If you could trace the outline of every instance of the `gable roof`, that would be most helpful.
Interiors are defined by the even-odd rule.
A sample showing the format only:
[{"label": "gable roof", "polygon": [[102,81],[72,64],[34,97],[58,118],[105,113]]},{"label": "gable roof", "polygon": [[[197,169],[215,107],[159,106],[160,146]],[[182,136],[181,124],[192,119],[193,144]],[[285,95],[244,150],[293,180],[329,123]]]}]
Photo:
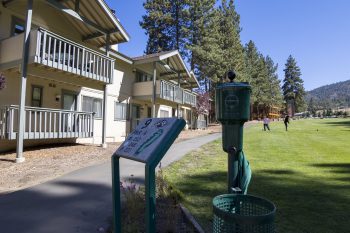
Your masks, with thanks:
[{"label": "gable roof", "polygon": [[171,51],[164,51],[157,53],[140,56],[131,58],[134,60],[134,64],[137,65],[149,63],[153,62],[157,62],[157,66],[160,72],[160,77],[168,79],[177,79],[179,74],[183,85],[187,85],[189,87],[199,87],[199,83],[195,76],[193,72],[189,72],[187,67],[178,50],[173,50]]},{"label": "gable roof", "polygon": [[[130,40],[130,36],[122,25],[119,20],[104,0],[85,0],[79,2],[79,14],[84,17],[102,27],[106,31],[110,32],[110,43],[114,44],[126,42]],[[106,39],[104,34],[91,27],[88,26],[84,23],[75,19],[69,15],[66,15],[69,21],[76,27],[77,31],[84,35],[84,40],[88,40],[100,47],[104,46],[106,43]],[[62,2],[62,5],[72,10],[75,10],[75,0],[67,0]]]}]

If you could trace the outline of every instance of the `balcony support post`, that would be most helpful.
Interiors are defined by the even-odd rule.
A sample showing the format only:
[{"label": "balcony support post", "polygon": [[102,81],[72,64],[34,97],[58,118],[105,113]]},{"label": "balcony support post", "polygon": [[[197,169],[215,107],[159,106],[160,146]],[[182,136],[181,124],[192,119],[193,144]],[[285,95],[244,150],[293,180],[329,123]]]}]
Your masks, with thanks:
[{"label": "balcony support post", "polygon": [[33,4],[33,0],[27,0],[27,4],[26,24],[23,45],[23,53],[21,67],[21,76],[20,99],[18,115],[18,125],[17,144],[16,159],[16,163],[24,162],[25,158],[23,156],[23,146],[25,126],[25,110],[26,94],[27,72],[27,68],[29,55],[30,35],[32,18]]},{"label": "balcony support post", "polygon": [[[105,84],[104,87],[103,108],[103,112],[102,127],[102,145],[100,145],[104,148],[107,148],[106,138],[107,122],[107,84]],[[106,34],[106,43],[105,52],[107,57],[109,57],[110,49],[110,34]],[[110,71],[113,72],[113,70]]]},{"label": "balcony support post", "polygon": [[[180,114],[179,116],[180,110],[180,105],[181,104],[177,103],[177,118],[180,118]],[[178,74],[178,84],[179,90],[183,91],[179,88],[181,88],[180,85],[180,81],[181,75],[178,71],[177,76]],[[183,99],[183,94],[182,97]]]},{"label": "balcony support post", "polygon": [[156,116],[156,77],[157,73],[156,68],[156,62],[153,62],[153,77],[152,94],[152,118],[155,118]]}]

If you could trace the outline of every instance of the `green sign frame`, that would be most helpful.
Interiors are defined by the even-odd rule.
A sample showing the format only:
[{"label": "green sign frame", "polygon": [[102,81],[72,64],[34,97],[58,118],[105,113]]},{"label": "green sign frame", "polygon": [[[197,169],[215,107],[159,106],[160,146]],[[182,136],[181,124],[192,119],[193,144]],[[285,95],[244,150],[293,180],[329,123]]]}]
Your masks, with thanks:
[{"label": "green sign frame", "polygon": [[140,162],[145,163],[145,181],[146,219],[146,233],[156,233],[156,218],[155,220],[156,196],[155,171],[156,167],[183,129],[186,124],[185,120],[176,118],[147,118],[142,120],[135,130],[128,136],[124,142],[112,156],[112,180],[113,202],[113,233],[121,233],[121,204],[120,181],[120,158],[123,158]]}]

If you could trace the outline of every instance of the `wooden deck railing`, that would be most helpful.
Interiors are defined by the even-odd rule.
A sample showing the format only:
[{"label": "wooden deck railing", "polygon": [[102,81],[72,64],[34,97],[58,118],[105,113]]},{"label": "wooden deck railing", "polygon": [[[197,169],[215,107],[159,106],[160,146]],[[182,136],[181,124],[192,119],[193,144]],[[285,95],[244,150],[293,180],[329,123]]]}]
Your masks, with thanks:
[{"label": "wooden deck railing", "polygon": [[[94,113],[90,112],[82,112],[57,109],[30,107],[25,107],[25,113],[26,117],[25,122],[25,128],[24,139],[49,139],[64,138],[93,137],[93,133]],[[11,106],[7,106],[0,109],[0,139],[6,139],[15,140],[18,132],[18,106],[12,105]]]},{"label": "wooden deck railing", "polygon": [[160,98],[172,101],[177,103],[184,104],[188,104],[192,106],[196,106],[196,95],[191,93],[180,87],[175,84],[168,82],[164,80],[161,80],[160,85]]},{"label": "wooden deck railing", "polygon": [[89,78],[107,83],[112,83],[113,79],[114,63],[115,60],[106,56],[101,53],[65,38],[42,28],[37,29],[37,41],[35,58],[35,62],[54,68]]}]

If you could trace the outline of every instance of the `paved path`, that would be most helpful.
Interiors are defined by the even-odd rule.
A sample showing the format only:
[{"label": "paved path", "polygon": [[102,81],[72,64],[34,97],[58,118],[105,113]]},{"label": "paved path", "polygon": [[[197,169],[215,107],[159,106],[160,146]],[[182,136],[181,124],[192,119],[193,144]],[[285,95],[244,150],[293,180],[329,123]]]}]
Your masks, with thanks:
[{"label": "paved path", "polygon": [[[0,233],[77,233],[75,232],[88,233],[99,232],[98,228],[108,226],[112,211],[111,205],[112,201],[111,180],[111,167],[109,162],[104,164],[96,165],[78,170],[56,179],[30,188],[5,195],[0,196]],[[216,139],[220,138],[220,133],[210,135],[196,138],[174,144],[170,149],[162,161],[162,166],[165,166],[179,159],[188,152]],[[122,159],[121,162],[121,176],[125,178],[132,174],[137,178],[143,179],[144,169],[144,164]]]}]

